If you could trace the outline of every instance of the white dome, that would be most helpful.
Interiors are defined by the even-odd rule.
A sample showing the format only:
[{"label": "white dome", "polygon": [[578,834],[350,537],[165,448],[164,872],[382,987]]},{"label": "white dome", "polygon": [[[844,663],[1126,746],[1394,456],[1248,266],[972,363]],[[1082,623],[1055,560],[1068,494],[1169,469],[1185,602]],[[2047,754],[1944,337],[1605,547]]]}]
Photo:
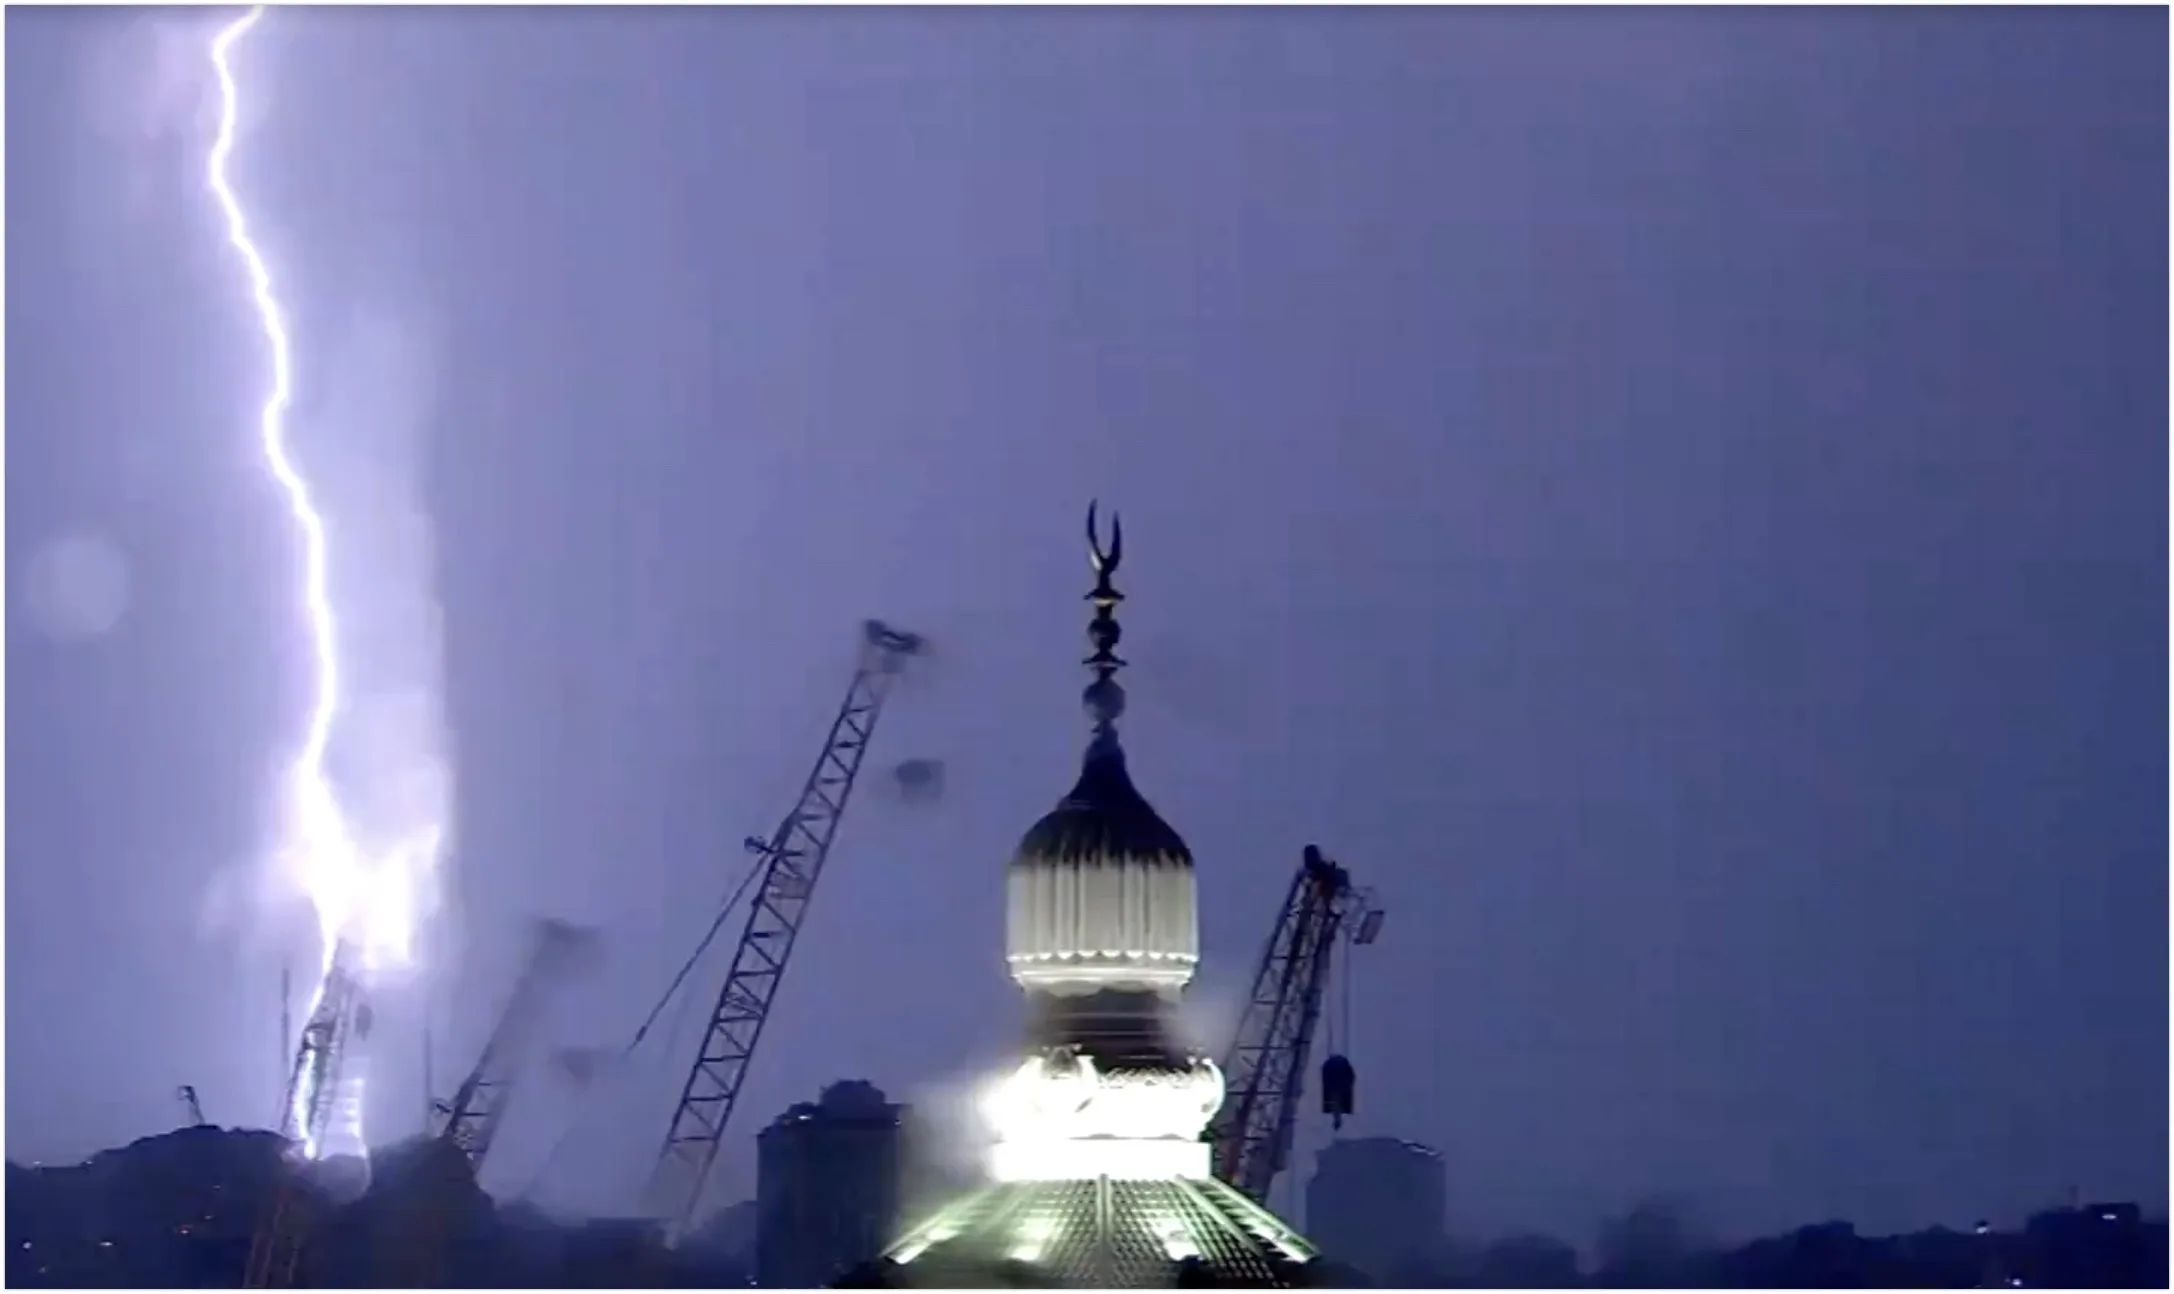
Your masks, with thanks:
[{"label": "white dome", "polygon": [[1022,987],[1060,993],[1136,987],[1173,993],[1191,979],[1198,960],[1197,908],[1193,860],[1182,838],[1160,818],[1128,780],[1122,751],[1112,742],[1090,750],[1078,784],[1059,806],[1028,831],[1007,873],[1007,954],[1011,975]]}]

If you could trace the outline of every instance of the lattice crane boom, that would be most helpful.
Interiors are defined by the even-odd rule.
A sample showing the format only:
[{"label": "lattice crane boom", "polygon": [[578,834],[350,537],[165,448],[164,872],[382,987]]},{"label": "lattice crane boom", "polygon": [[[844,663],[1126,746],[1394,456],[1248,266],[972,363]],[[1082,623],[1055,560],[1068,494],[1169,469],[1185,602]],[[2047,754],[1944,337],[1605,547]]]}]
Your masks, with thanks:
[{"label": "lattice crane boom", "polygon": [[761,860],[746,922],[700,1049],[690,1071],[659,1155],[650,1191],[675,1239],[694,1217],[725,1128],[731,1116],[886,699],[906,660],[926,650],[923,638],[872,620],[864,622],[861,655],[852,680],[797,802],[767,841],[749,839],[748,846]]},{"label": "lattice crane boom", "polygon": [[1382,914],[1351,881],[1347,871],[1308,845],[1258,966],[1239,1028],[1223,1064],[1229,1094],[1211,1129],[1216,1174],[1255,1200],[1264,1201],[1290,1156],[1307,1066],[1340,937],[1366,944],[1378,933]]},{"label": "lattice crane boom", "polygon": [[593,932],[560,920],[542,921],[516,984],[476,1063],[449,1100],[435,1106],[435,1133],[455,1145],[479,1174],[510,1104],[521,1070],[529,1058],[545,1002],[561,980],[593,946]]},{"label": "lattice crane boom", "polygon": [[454,1257],[452,1236],[511,1104],[532,1053],[549,998],[595,949],[594,931],[557,920],[539,921],[519,974],[474,1066],[448,1100],[432,1100],[428,1126],[433,1146],[447,1146],[461,1157],[456,1162],[426,1154],[414,1161],[419,1171],[401,1195],[400,1243],[386,1247],[384,1257],[392,1266],[390,1284],[404,1288],[444,1288]]},{"label": "lattice crane boom", "polygon": [[244,1274],[244,1288],[284,1288],[293,1286],[313,1218],[314,1202],[302,1181],[303,1171],[322,1151],[340,1102],[354,1099],[341,1085],[348,1047],[369,1037],[373,1015],[358,968],[359,952],[345,941],[335,945],[318,997],[298,1039],[282,1109],[282,1135],[289,1141],[289,1168],[275,1189],[272,1204],[253,1239]]}]

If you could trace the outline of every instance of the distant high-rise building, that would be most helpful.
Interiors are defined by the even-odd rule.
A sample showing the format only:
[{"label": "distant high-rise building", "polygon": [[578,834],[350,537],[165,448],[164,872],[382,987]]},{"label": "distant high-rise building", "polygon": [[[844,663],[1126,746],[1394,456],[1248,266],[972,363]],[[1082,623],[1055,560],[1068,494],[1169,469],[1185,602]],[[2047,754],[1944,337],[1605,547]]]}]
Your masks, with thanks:
[{"label": "distant high-rise building", "polygon": [[844,1081],[825,1088],[818,1102],[795,1104],[759,1135],[754,1275],[762,1287],[806,1288],[826,1285],[844,1269],[876,1257],[890,1238],[898,1220],[903,1108],[890,1102],[879,1088],[863,1081]]},{"label": "distant high-rise building", "polygon": [[1418,1143],[1386,1136],[1335,1141],[1319,1154],[1306,1194],[1306,1224],[1309,1235],[1329,1258],[1356,1267],[1379,1280],[1394,1280],[1399,1268],[1431,1259],[1442,1245],[1447,1209],[1446,1168],[1440,1152]]}]

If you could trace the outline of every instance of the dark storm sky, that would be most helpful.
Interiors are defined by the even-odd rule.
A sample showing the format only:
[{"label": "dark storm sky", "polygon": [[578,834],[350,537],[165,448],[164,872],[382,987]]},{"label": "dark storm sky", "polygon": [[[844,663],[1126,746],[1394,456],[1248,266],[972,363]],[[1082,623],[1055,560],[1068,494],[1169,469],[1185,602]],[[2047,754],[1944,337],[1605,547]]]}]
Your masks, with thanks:
[{"label": "dark storm sky", "polygon": [[[1247,971],[1302,843],[1321,842],[1382,894],[1390,924],[1356,967],[1350,1039],[1368,1131],[1441,1144],[1464,1226],[1583,1229],[1646,1191],[1679,1191],[1733,1232],[1846,1215],[1870,1230],[2015,1215],[2067,1191],[2164,1203],[2167,1174],[2167,17],[2132,11],[277,13],[243,54],[244,76],[271,107],[242,144],[241,174],[298,313],[305,458],[336,459],[311,371],[364,308],[427,337],[435,373],[430,465],[459,787],[457,997],[441,1053],[471,1056],[526,917],[554,912],[603,926],[611,956],[561,1024],[566,1040],[623,1041],[799,784],[869,614],[932,634],[944,654],[890,711],[877,758],[946,758],[952,794],[929,810],[870,796],[849,821],[728,1147],[717,1199],[744,1194],[759,1122],[833,1077],[864,1075],[903,1095],[957,1085],[1011,1044],[1016,996],[1000,972],[1000,864],[1070,781],[1081,746],[1082,505],[1097,493],[1125,513],[1134,775],[1199,854],[1210,995]],[[257,1123],[274,1099],[273,961],[261,938],[207,932],[203,895],[260,845],[270,769],[296,736],[295,547],[250,452],[263,360],[203,193],[188,94],[149,143],[99,126],[97,67],[149,49],[127,14],[41,11],[7,19],[8,1153],[69,1156],[172,1126],[172,1084],[195,1082],[216,1119]],[[120,546],[134,595],[112,633],[65,644],[33,632],[20,593],[36,545],[86,531]],[[576,1140],[568,1202],[619,1208],[656,1147],[691,1041],[621,1085]],[[565,1101],[543,1094],[510,1131],[498,1186],[517,1185],[561,1124]],[[195,17],[165,16],[187,89]]]}]

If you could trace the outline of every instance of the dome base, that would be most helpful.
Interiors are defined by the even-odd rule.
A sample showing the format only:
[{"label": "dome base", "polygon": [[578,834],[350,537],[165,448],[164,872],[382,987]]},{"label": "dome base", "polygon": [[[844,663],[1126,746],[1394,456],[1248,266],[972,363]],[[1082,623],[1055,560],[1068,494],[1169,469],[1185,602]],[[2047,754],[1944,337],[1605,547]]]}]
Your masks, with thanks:
[{"label": "dome base", "polygon": [[1177,994],[1138,988],[1110,988],[1075,993],[1029,992],[1027,1032],[1030,1049],[1040,1052],[1068,1050],[1087,1056],[1101,1069],[1184,1069],[1192,1063],[1191,1054],[1171,1033],[1167,1022]]},{"label": "dome base", "polygon": [[1207,1125],[1223,1103],[1226,1084],[1218,1066],[1206,1058],[1167,1067],[1104,1069],[1077,1051],[1061,1050],[1030,1058],[986,1091],[982,1103],[984,1115],[1001,1143],[1045,1147],[1059,1142],[1102,1139],[1201,1143]]},{"label": "dome base", "polygon": [[1211,1147],[1205,1141],[1161,1138],[1089,1138],[1052,1142],[1001,1142],[989,1149],[987,1164],[990,1179],[999,1182],[1061,1181],[1102,1178],[1120,1181],[1204,1180],[1212,1176]]}]

